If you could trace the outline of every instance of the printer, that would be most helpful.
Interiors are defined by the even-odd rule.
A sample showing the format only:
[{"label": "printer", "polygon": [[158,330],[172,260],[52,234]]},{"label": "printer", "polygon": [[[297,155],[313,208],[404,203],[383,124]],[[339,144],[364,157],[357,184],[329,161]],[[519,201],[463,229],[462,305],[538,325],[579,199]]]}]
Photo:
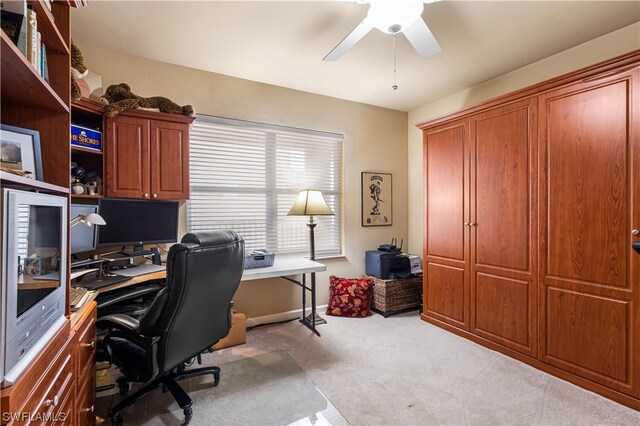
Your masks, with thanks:
[{"label": "printer", "polygon": [[366,266],[366,274],[381,279],[387,279],[406,278],[411,275],[411,261],[409,256],[402,254],[399,250],[393,251],[369,250],[365,254]]}]

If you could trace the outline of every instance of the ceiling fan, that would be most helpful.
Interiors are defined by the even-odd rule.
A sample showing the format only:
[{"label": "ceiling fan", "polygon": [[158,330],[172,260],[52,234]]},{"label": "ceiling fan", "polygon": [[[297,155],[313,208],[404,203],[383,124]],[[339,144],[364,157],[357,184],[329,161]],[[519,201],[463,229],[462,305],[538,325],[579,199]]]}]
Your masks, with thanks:
[{"label": "ceiling fan", "polygon": [[334,61],[341,57],[344,53],[352,47],[374,28],[394,36],[402,32],[421,58],[426,59],[441,51],[441,47],[421,17],[424,7],[424,3],[431,3],[439,0],[420,1],[416,0],[372,0],[368,1],[357,1],[361,3],[371,3],[366,18],[328,54],[324,57],[322,61]]}]

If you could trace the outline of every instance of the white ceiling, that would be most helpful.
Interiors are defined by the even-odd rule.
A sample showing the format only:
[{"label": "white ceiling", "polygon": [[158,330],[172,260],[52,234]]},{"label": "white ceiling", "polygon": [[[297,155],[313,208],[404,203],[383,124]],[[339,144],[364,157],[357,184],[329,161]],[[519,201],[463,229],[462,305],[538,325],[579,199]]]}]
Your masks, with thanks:
[{"label": "white ceiling", "polygon": [[392,90],[393,78],[392,36],[375,29],[336,62],[323,62],[322,58],[354,28],[360,23],[367,13],[368,5],[353,2],[326,1],[213,1],[207,2],[91,1],[88,6],[74,11],[72,35],[81,49],[83,43],[104,47],[137,56],[304,91],[405,111],[411,110],[447,95],[488,80],[640,20],[640,1],[446,1],[425,5],[423,17],[442,47],[442,51],[430,59],[422,60],[403,36],[398,36],[397,91]]}]

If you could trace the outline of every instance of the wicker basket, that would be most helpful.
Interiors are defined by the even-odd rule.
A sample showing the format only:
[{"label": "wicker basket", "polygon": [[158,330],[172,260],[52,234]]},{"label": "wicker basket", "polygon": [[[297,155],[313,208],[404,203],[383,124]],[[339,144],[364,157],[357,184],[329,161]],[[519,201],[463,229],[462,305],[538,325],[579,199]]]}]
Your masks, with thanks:
[{"label": "wicker basket", "polygon": [[385,280],[372,277],[374,281],[374,294],[372,300],[372,310],[381,314],[386,317],[391,314],[403,312],[419,308],[422,294],[422,276],[417,276],[400,279],[389,279]]}]

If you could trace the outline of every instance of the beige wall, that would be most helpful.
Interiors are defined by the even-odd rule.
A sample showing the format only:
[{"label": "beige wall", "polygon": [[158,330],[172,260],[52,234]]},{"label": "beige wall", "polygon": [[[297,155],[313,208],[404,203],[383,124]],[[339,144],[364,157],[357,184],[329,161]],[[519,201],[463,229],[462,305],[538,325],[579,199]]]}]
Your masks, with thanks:
[{"label": "beige wall", "polygon": [[[84,44],[81,38],[73,39],[82,50],[89,69],[103,76],[103,88],[114,83],[127,82],[136,94],[143,96],[162,95],[180,104],[193,104],[198,113],[304,128],[335,132],[344,134],[343,221],[344,257],[323,261],[327,266],[327,272],[319,275],[318,304],[326,303],[328,296],[328,274],[355,277],[364,273],[364,252],[394,237],[408,239],[407,216],[407,113],[307,93],[125,55]],[[235,307],[253,317],[300,309],[300,289],[283,280],[262,280],[241,284],[235,299]],[[362,228],[360,222],[360,174],[363,170],[393,173],[393,227]],[[181,236],[186,228],[184,206],[181,210]]]},{"label": "beige wall", "polygon": [[422,253],[423,233],[423,185],[422,136],[421,131],[414,126],[419,123],[472,105],[534,84],[640,48],[640,22],[629,26],[590,41],[519,69],[476,86],[441,99],[409,112],[408,123],[408,149],[409,191],[411,195],[408,199],[409,221],[409,250],[414,253]]}]

